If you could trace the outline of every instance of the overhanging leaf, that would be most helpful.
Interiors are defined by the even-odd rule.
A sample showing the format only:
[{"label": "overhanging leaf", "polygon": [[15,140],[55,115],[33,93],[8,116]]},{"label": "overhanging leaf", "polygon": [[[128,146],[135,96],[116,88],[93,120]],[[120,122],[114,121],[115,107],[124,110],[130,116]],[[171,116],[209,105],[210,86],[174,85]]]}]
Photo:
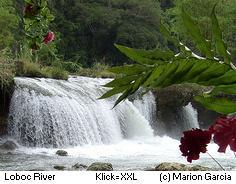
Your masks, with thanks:
[{"label": "overhanging leaf", "polygon": [[236,95],[236,84],[231,84],[233,85],[221,85],[214,88],[211,92],[212,95],[215,95],[221,93],[233,95]]},{"label": "overhanging leaf", "polygon": [[120,102],[124,100],[131,94],[132,90],[132,86],[133,85],[129,86],[129,88],[118,98],[113,107],[113,108],[117,106]]},{"label": "overhanging leaf", "polygon": [[196,96],[194,99],[208,109],[215,111],[222,114],[231,114],[236,112],[236,102],[223,98],[206,97],[202,96]]},{"label": "overhanging leaf", "polygon": [[124,66],[114,67],[107,69],[107,70],[113,73],[120,74],[124,74],[128,76],[131,75],[137,75],[147,70],[148,68],[146,66],[142,65],[128,65]]},{"label": "overhanging leaf", "polygon": [[140,64],[151,65],[157,64],[163,62],[163,61],[167,61],[174,57],[174,53],[171,51],[170,50],[166,51],[162,51],[157,49],[153,50],[135,49],[115,44],[116,48],[118,49],[125,55],[132,60]]},{"label": "overhanging leaf", "polygon": [[182,9],[182,17],[184,25],[187,30],[189,34],[192,38],[196,44],[197,48],[208,58],[213,58],[213,53],[211,52],[211,48],[210,46],[201,34],[199,27],[197,25],[192,19],[185,11],[186,10]]},{"label": "overhanging leaf", "polygon": [[114,107],[113,108],[117,105],[122,101],[124,100],[130,95],[134,94],[147,79],[150,75],[151,72],[147,72],[145,75],[141,76],[133,83],[127,88],[126,89],[126,90],[118,99],[115,103]]},{"label": "overhanging leaf", "polygon": [[224,58],[224,62],[229,64],[231,61],[231,57],[229,53],[227,51],[227,47],[223,40],[222,35],[222,31],[220,29],[219,25],[215,12],[216,5],[215,5],[212,11],[211,15],[212,27],[212,31],[213,41],[214,41],[217,53]]},{"label": "overhanging leaf", "polygon": [[178,40],[172,36],[170,32],[161,21],[160,26],[160,31],[168,41],[172,43],[173,43],[178,49],[180,45]]},{"label": "overhanging leaf", "polygon": [[139,76],[135,75],[131,75],[133,76],[126,76],[117,78],[103,86],[106,87],[117,87],[124,86],[129,84],[135,80],[139,78]]},{"label": "overhanging leaf", "polygon": [[103,99],[108,98],[114,95],[121,93],[130,87],[128,86],[123,86],[119,87],[116,87],[112,89],[107,92],[102,96],[98,99]]}]

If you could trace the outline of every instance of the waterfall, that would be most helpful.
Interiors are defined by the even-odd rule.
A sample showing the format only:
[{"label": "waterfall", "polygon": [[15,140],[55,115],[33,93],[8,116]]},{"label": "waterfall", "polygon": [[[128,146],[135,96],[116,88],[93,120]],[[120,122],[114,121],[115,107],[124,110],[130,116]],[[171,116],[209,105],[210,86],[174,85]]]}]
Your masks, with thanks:
[{"label": "waterfall", "polygon": [[137,136],[152,137],[153,131],[149,124],[148,120],[139,111],[132,103],[127,100],[112,110],[116,97],[102,100],[96,100],[108,90],[101,86],[110,81],[110,79],[95,79],[84,77],[70,77],[68,81],[49,79],[15,78],[15,90],[11,102],[8,123],[8,132],[10,136],[17,140],[17,142],[25,146],[34,147],[68,147],[87,144],[107,144],[119,142],[124,138],[132,138]]},{"label": "waterfall", "polygon": [[151,123],[156,123],[157,121],[156,106],[156,102],[155,97],[152,92],[148,92],[148,93],[141,97],[136,98],[133,102],[133,103],[135,106],[146,119]]},{"label": "waterfall", "polygon": [[197,112],[193,107],[191,103],[190,102],[187,106],[183,107],[182,111],[183,117],[183,126],[184,130],[188,130],[194,128],[199,128],[198,116]]}]

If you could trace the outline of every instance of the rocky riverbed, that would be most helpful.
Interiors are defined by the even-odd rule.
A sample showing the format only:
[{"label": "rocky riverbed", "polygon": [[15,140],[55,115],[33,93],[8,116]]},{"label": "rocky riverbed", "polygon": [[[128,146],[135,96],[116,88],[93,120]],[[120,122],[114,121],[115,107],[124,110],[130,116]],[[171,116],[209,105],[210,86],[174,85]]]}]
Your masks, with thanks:
[{"label": "rocky riverbed", "polygon": [[[79,171],[83,170],[113,170],[117,171],[124,170],[156,171],[163,170],[208,170],[208,168],[216,170],[220,167],[210,158],[206,154],[202,154],[200,159],[192,164],[187,163],[185,158],[181,156],[181,154],[178,150],[179,141],[166,137],[162,138],[158,137],[153,140],[145,140],[140,141],[134,140],[128,140],[112,145],[98,145],[82,146],[71,148],[62,148],[64,156],[57,155],[59,149],[33,148],[27,148],[19,145],[14,149],[0,149],[0,170],[35,170],[33,171],[42,170],[75,170]],[[213,143],[209,148],[210,153],[221,163],[226,170],[236,170],[236,162],[233,153],[229,152],[228,150],[226,154],[220,154],[216,152],[217,148]],[[0,145],[4,145],[2,140]],[[164,147],[164,145],[168,145],[168,147]],[[195,165],[201,165],[202,167]]]}]

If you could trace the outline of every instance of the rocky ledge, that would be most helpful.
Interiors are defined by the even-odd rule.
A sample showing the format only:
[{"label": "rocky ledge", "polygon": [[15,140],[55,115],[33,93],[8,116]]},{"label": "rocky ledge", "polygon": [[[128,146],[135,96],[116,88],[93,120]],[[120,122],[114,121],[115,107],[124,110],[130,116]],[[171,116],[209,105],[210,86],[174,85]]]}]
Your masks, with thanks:
[{"label": "rocky ledge", "polygon": [[167,162],[163,162],[165,163],[162,163],[158,165],[154,168],[147,169],[146,171],[208,171],[213,170],[213,169],[206,167],[198,165],[187,165],[179,163],[174,163],[176,162],[171,163]]}]

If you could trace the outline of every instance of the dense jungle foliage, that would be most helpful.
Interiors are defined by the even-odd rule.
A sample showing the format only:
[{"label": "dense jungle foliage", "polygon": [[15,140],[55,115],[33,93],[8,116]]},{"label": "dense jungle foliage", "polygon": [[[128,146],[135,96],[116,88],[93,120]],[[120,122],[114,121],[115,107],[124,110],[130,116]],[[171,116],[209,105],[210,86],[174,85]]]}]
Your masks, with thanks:
[{"label": "dense jungle foliage", "polygon": [[[56,40],[47,47],[43,47],[39,53],[39,59],[43,64],[50,65],[54,62],[56,58],[62,61],[72,62],[84,67],[90,67],[99,62],[100,63],[112,65],[119,65],[130,62],[118,52],[113,45],[115,43],[135,48],[142,48],[147,49],[172,47],[163,41],[163,36],[159,30],[160,21],[161,19],[168,23],[168,27],[174,35],[178,35],[181,40],[192,49],[196,49],[183,28],[180,16],[181,7],[184,6],[185,10],[199,23],[202,32],[206,38],[211,38],[211,26],[209,17],[211,9],[217,0],[201,0],[197,1],[191,0],[88,0],[84,1],[72,0],[48,0],[48,4],[51,11],[55,18],[50,24],[50,28],[56,35]],[[20,56],[26,58],[27,52],[24,48],[24,35],[23,14],[24,2],[21,0],[0,0],[0,47],[1,55],[6,54],[11,57],[16,58]],[[218,4],[216,12],[221,27],[223,27],[223,36],[235,61],[236,55],[236,2],[233,0],[221,0]]]},{"label": "dense jungle foliage", "polygon": [[[236,59],[236,2],[233,0],[201,0],[197,1],[191,0],[81,0],[83,1],[74,0],[0,0],[0,76],[1,86],[11,83],[12,76],[28,76],[49,77],[66,79],[69,73],[87,76],[110,77],[115,76],[111,73],[106,71],[107,67],[133,63],[133,61],[125,56],[115,48],[114,43],[140,49],[154,49],[156,48],[164,50],[170,48],[174,49],[173,44],[165,41],[165,37],[160,30],[160,21],[165,22],[168,29],[175,36],[196,53],[200,54],[183,27],[183,23],[180,15],[182,6],[191,15],[200,26],[201,33],[207,38],[211,39],[211,31],[210,16],[212,7],[217,1],[216,13],[220,25],[223,29],[223,38],[228,46],[228,50],[231,54],[234,63]],[[31,2],[41,3],[43,8],[35,18],[24,16],[26,5]],[[42,36],[46,36],[47,32],[53,32],[55,39],[51,42],[47,44],[38,44],[38,42],[44,42]],[[36,22],[40,14],[40,21]],[[34,26],[29,27],[33,22]]]}]

